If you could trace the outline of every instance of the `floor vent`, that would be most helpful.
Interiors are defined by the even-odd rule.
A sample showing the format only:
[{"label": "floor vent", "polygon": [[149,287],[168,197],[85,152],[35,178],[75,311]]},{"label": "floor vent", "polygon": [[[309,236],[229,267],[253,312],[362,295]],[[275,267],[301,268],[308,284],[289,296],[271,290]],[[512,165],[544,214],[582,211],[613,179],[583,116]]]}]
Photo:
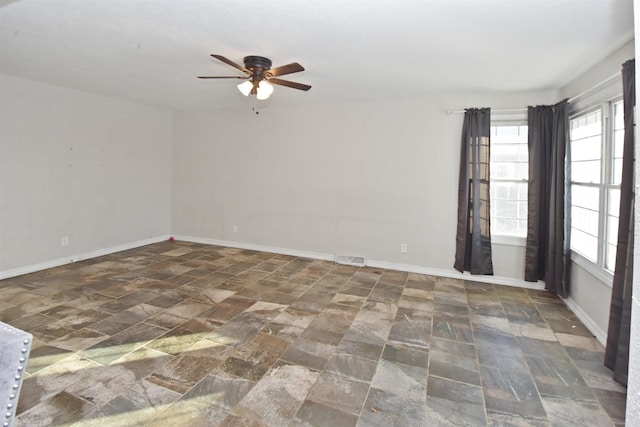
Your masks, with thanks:
[{"label": "floor vent", "polygon": [[365,257],[361,256],[352,256],[340,255],[336,255],[335,258],[335,262],[339,264],[351,265],[355,266],[364,267],[365,265]]}]

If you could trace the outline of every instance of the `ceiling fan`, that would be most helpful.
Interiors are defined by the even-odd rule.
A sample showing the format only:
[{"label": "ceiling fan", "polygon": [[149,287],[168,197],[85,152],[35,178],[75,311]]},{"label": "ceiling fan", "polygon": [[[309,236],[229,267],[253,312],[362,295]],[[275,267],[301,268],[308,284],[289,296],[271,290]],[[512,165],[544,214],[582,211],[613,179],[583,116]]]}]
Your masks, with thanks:
[{"label": "ceiling fan", "polygon": [[241,79],[246,81],[238,85],[238,89],[247,97],[249,94],[256,95],[259,100],[267,99],[273,91],[273,84],[284,86],[300,90],[308,91],[312,86],[277,78],[279,76],[300,72],[306,70],[299,64],[294,62],[283,66],[272,68],[272,61],[266,57],[258,56],[248,56],[244,57],[244,67],[220,55],[212,54],[211,56],[243,72],[246,76],[198,76],[198,78],[205,79]]}]

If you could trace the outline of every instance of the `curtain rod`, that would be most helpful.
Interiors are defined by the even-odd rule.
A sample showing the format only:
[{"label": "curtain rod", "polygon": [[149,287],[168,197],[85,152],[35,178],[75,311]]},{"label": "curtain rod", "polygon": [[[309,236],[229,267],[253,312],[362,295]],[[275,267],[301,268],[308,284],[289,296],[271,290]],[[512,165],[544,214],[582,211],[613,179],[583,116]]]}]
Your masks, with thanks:
[{"label": "curtain rod", "polygon": [[[513,109],[491,109],[492,114],[493,113],[507,113],[526,112],[528,108],[515,108]],[[447,110],[446,113],[449,114],[460,114],[465,113],[465,110]]]},{"label": "curtain rod", "polygon": [[[572,102],[586,95],[604,85],[615,78],[620,76],[622,73],[618,72],[617,73],[607,78],[573,97],[568,99],[568,102]],[[511,113],[524,112],[528,110],[527,108],[515,108],[513,109],[499,109],[491,110],[491,112],[500,113]],[[465,113],[465,110],[447,110],[446,113],[450,115],[453,114],[460,114]]]}]

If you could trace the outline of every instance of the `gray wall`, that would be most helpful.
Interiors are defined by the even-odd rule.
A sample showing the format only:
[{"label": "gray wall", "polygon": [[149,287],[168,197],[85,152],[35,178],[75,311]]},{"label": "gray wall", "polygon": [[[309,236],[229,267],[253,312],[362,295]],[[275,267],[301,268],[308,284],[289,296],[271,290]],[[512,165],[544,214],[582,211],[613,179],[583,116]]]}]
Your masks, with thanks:
[{"label": "gray wall", "polygon": [[[0,75],[0,133],[0,273],[49,262],[168,234],[170,226],[169,210],[170,194],[172,117],[170,112],[78,91]],[[69,236],[69,246],[61,247],[62,236]]]},{"label": "gray wall", "polygon": [[[174,121],[172,231],[178,235],[324,254],[363,255],[368,259],[400,266],[413,266],[447,274],[455,273],[452,267],[454,261],[460,141],[463,114],[446,114],[447,110],[473,106],[499,108],[525,107],[530,104],[556,102],[558,92],[462,95],[453,93],[436,95],[421,101],[318,105],[294,109],[268,108],[255,115],[248,109],[175,113]],[[509,246],[495,245],[496,276],[522,282],[523,251]],[[407,243],[407,254],[400,254],[400,243]]]}]

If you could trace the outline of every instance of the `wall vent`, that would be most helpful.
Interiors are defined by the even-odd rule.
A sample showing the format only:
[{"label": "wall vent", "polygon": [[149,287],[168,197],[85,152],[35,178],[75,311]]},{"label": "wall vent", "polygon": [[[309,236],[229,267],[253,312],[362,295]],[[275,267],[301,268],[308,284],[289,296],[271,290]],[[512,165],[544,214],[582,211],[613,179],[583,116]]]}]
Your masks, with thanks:
[{"label": "wall vent", "polygon": [[365,265],[365,257],[361,256],[336,255],[335,258],[335,262],[339,264],[351,265],[355,266],[364,267]]}]

